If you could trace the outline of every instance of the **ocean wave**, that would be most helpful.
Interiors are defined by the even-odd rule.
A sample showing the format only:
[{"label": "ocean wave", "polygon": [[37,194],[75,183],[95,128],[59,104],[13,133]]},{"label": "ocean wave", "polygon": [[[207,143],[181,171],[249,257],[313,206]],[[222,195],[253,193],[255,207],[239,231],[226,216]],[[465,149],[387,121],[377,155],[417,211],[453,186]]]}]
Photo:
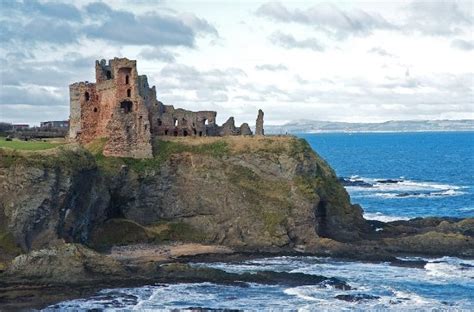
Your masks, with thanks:
[{"label": "ocean wave", "polygon": [[364,213],[364,218],[368,220],[374,220],[384,222],[389,222],[403,220],[408,220],[411,218],[407,217],[397,216],[393,216],[385,215],[379,212],[374,212],[376,213]]},{"label": "ocean wave", "polygon": [[428,276],[436,280],[445,279],[451,279],[459,281],[465,280],[467,282],[471,282],[474,278],[474,260],[462,259],[461,258],[445,256],[440,258],[414,257],[396,257],[399,259],[405,261],[425,261],[427,262],[424,268]]},{"label": "ocean wave", "polygon": [[443,257],[436,259],[429,259],[427,264],[425,265],[425,269],[430,276],[443,279],[453,279],[460,280],[464,279],[471,282],[474,278],[474,260],[469,260],[452,257]]},{"label": "ocean wave", "polygon": [[382,193],[376,193],[372,196],[386,198],[388,199],[409,198],[425,198],[444,197],[457,196],[462,195],[467,193],[461,191],[457,191],[453,189],[449,189],[447,190],[431,192],[414,192],[392,193],[388,193],[390,192]]},{"label": "ocean wave", "polygon": [[[357,261],[347,261],[325,257],[284,256],[246,260],[242,262],[224,263],[199,263],[194,264],[213,268],[217,267],[229,272],[251,272],[261,270],[271,270],[321,275],[345,280],[353,289],[344,291],[333,287],[323,287],[316,285],[289,287],[281,285],[266,285],[251,283],[246,287],[223,285],[208,283],[170,284],[123,289],[112,289],[100,291],[98,295],[85,299],[78,299],[58,304],[45,311],[94,309],[115,310],[158,310],[189,309],[190,307],[214,309],[291,310],[313,311],[318,310],[333,311],[348,310],[352,311],[383,310],[409,311],[430,310],[434,307],[450,310],[468,310],[474,303],[469,293],[474,275],[474,260],[466,260],[453,257],[431,258],[411,257],[399,258],[403,260],[427,260],[425,269],[394,266],[387,263],[368,263]],[[431,291],[434,287],[448,290],[438,293],[434,297]],[[449,290],[459,288],[456,293]]]},{"label": "ocean wave", "polygon": [[467,194],[461,190],[466,187],[455,185],[424,181],[416,181],[405,179],[404,177],[396,178],[369,178],[357,176],[352,176],[348,178],[339,178],[348,191],[357,197],[380,197],[389,199],[412,198],[434,198],[456,196]]}]

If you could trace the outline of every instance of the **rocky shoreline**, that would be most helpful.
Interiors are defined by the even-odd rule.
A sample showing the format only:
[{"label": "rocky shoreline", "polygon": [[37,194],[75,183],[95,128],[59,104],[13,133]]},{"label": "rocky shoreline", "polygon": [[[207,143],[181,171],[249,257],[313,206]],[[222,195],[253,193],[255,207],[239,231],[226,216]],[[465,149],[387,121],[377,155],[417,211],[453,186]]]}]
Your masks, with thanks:
[{"label": "rocky shoreline", "polygon": [[[65,244],[57,247],[35,251],[15,258],[6,270],[0,273],[0,304],[3,310],[41,309],[60,301],[90,297],[103,288],[138,287],[145,285],[210,282],[211,283],[247,287],[248,283],[276,284],[292,286],[311,285],[321,285],[321,287],[334,287],[342,291],[351,289],[351,285],[344,281],[330,276],[318,276],[299,273],[295,274],[265,271],[254,274],[235,274],[216,269],[201,267],[194,267],[191,263],[234,262],[252,259],[282,256],[320,256],[351,261],[355,260],[365,262],[387,262],[395,266],[422,268],[428,263],[424,260],[403,260],[398,257],[416,256],[420,257],[453,256],[474,259],[473,237],[474,219],[431,218],[384,223],[372,220],[373,226],[382,227],[385,231],[380,231],[369,240],[349,243],[342,243],[329,239],[321,239],[320,245],[314,246],[312,251],[297,251],[263,252],[238,250],[225,246],[190,243],[152,244],[141,244],[118,246],[102,252],[97,252],[79,244]],[[359,300],[348,294],[343,296],[339,300]]]},{"label": "rocky shoreline", "polygon": [[[385,222],[362,219],[362,207],[350,203],[350,198],[332,169],[302,140],[292,137],[228,137],[224,138],[178,138],[156,142],[158,154],[154,159],[138,160],[102,157],[100,141],[85,148],[73,145],[40,152],[19,152],[0,149],[0,305],[3,310],[42,308],[63,300],[90,296],[102,288],[129,287],[161,283],[213,282],[245,287],[250,283],[293,285],[323,285],[349,290],[351,285],[328,276],[267,272],[256,274],[236,274],[214,269],[192,266],[193,262],[230,262],[254,258],[286,255],[319,256],[370,262],[387,262],[399,266],[424,267],[426,261],[400,261],[399,256],[452,256],[474,259],[474,219],[438,218],[419,218],[405,221]],[[341,300],[359,300],[342,294]],[[398,183],[393,180],[379,183]]]}]

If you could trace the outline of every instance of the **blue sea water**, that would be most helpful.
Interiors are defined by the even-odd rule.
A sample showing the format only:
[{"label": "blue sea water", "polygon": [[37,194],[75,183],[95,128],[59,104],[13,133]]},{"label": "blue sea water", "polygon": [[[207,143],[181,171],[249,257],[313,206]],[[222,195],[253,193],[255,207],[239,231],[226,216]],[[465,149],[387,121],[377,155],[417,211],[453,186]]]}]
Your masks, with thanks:
[{"label": "blue sea water", "polygon": [[[274,257],[233,263],[196,263],[192,265],[213,267],[237,273],[267,270],[313,274],[344,279],[353,289],[347,292],[321,285],[292,287],[252,284],[247,287],[225,286],[208,283],[165,285],[152,285],[135,288],[105,289],[90,298],[66,301],[45,310],[81,310],[85,309],[124,310],[157,310],[186,309],[193,307],[263,311],[273,310],[286,311],[474,311],[474,260],[450,257],[426,258],[428,262],[423,268],[410,268],[393,266],[387,263],[367,263],[318,257]],[[347,187],[353,202],[361,204],[367,217],[384,221],[422,216],[474,217],[474,132],[459,133],[399,133],[369,134],[301,134],[321,156],[327,160],[340,176],[368,182],[374,187]],[[364,294],[378,297],[357,302],[347,302],[334,298],[341,294]],[[397,180],[393,183],[379,182],[386,179]],[[418,258],[406,258],[413,261]]]},{"label": "blue sea water", "polygon": [[[367,217],[386,221],[397,219],[432,216],[474,217],[474,132],[421,132],[419,133],[345,133],[305,134],[299,135],[307,140],[315,151],[329,162],[339,176],[365,181],[375,185],[371,188],[361,187],[347,187],[353,202],[361,204]],[[389,179],[398,180],[398,183],[386,184],[375,182]]]}]

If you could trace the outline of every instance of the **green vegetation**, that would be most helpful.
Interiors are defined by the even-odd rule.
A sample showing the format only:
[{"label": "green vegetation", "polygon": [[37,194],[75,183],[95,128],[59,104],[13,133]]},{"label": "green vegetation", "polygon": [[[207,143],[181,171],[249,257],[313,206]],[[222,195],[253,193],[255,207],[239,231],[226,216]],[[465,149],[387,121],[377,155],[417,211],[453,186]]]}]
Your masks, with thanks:
[{"label": "green vegetation", "polygon": [[255,220],[261,220],[264,226],[264,230],[268,232],[271,237],[275,235],[279,226],[284,224],[292,208],[291,199],[289,196],[290,192],[290,185],[288,181],[282,179],[274,180],[264,180],[256,173],[252,170],[242,166],[234,165],[228,169],[228,174],[230,182],[238,187],[245,192],[245,199],[249,202],[256,208],[249,212],[254,216]]},{"label": "green vegetation", "polygon": [[115,245],[123,245],[132,243],[145,242],[150,238],[146,229],[139,224],[127,219],[110,219],[100,227],[93,232],[91,239],[92,245],[97,248],[106,248]]},{"label": "green vegetation", "polygon": [[44,141],[19,141],[21,140],[6,141],[6,139],[2,137],[0,137],[0,148],[5,148],[17,150],[28,150],[32,151],[49,149],[54,148],[63,144],[63,143],[52,142]]},{"label": "green vegetation", "polygon": [[226,142],[222,141],[215,141],[207,144],[195,145],[190,145],[175,141],[170,141],[156,140],[154,146],[154,157],[149,159],[120,158],[116,157],[105,157],[102,153],[108,138],[100,138],[88,144],[86,148],[95,156],[98,166],[103,169],[106,173],[116,173],[120,170],[121,166],[125,165],[140,174],[144,174],[149,170],[153,171],[160,168],[163,163],[169,159],[174,154],[187,153],[207,155],[214,157],[221,157],[228,154],[228,146]]},{"label": "green vegetation", "polygon": [[306,198],[312,201],[316,199],[316,195],[317,196],[315,191],[318,186],[322,182],[320,178],[305,176],[297,176],[293,179],[293,183],[297,186],[297,189],[300,193],[302,195]]},{"label": "green vegetation", "polygon": [[291,142],[291,149],[290,154],[291,156],[295,156],[307,153],[312,153],[314,152],[309,144],[305,139],[299,138],[294,138]]},{"label": "green vegetation", "polygon": [[96,248],[101,249],[108,248],[115,245],[127,245],[127,244],[152,242],[157,243],[172,241],[193,242],[202,242],[205,238],[202,232],[196,231],[191,225],[181,222],[161,222],[148,226],[143,226],[129,219],[110,219],[93,231],[91,239],[91,245]]},{"label": "green vegetation", "polygon": [[91,168],[95,166],[93,157],[87,152],[81,149],[74,149],[64,145],[65,146],[60,146],[53,150],[35,151],[36,152],[21,150],[17,150],[6,148],[4,149],[0,148],[0,167],[8,168],[12,166],[19,165],[41,168],[61,168],[61,170],[74,170],[78,169]]},{"label": "green vegetation", "polygon": [[9,232],[0,231],[0,253],[4,254],[13,255],[15,256],[21,253],[21,251],[20,247],[16,244],[12,234]]},{"label": "green vegetation", "polygon": [[266,231],[268,231],[271,236],[275,235],[277,228],[277,226],[282,225],[285,221],[287,217],[287,214],[281,212],[273,211],[263,211],[262,210],[261,215]]}]

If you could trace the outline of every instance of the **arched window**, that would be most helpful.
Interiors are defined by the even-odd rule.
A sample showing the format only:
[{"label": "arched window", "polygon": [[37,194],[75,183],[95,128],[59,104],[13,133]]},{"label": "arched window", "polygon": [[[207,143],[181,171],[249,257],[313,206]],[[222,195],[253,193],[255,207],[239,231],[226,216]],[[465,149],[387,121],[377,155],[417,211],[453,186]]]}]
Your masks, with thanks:
[{"label": "arched window", "polygon": [[88,101],[90,100],[90,94],[86,91],[84,95],[85,95],[85,100]]},{"label": "arched window", "polygon": [[188,136],[188,134],[187,130],[184,130],[183,132],[183,136]]},{"label": "arched window", "polygon": [[111,71],[107,71],[106,74],[107,79],[111,79],[112,77]]},{"label": "arched window", "polygon": [[164,132],[165,135],[168,135],[168,131],[167,128]]},{"label": "arched window", "polygon": [[125,84],[129,84],[129,77],[127,74],[125,77]]},{"label": "arched window", "polygon": [[96,112],[99,110],[96,108],[94,108],[93,111]]},{"label": "arched window", "polygon": [[160,119],[157,120],[157,125],[160,126],[162,126],[162,120]]},{"label": "arched window", "polygon": [[178,121],[175,117],[173,122],[175,127],[178,126]]},{"label": "arched window", "polygon": [[128,89],[127,92],[127,97],[131,97],[131,89]]}]

